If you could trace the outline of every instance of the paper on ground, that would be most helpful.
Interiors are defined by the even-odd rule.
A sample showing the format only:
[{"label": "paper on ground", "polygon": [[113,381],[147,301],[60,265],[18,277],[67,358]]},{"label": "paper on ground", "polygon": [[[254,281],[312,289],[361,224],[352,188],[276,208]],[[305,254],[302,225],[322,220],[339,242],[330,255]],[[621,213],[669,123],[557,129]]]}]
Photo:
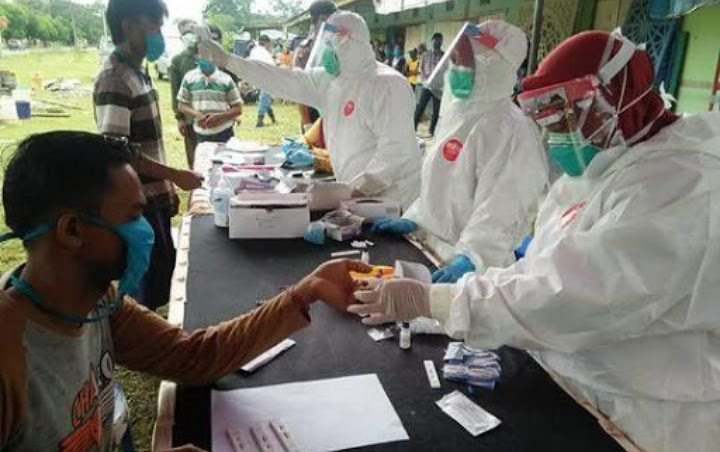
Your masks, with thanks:
[{"label": "paper on ground", "polygon": [[376,375],[369,374],[358,376],[226,391],[211,391],[212,426],[212,451],[217,452],[234,452],[227,433],[228,429],[244,428],[256,423],[281,418],[293,436],[300,449],[306,452],[326,452],[410,439]]}]

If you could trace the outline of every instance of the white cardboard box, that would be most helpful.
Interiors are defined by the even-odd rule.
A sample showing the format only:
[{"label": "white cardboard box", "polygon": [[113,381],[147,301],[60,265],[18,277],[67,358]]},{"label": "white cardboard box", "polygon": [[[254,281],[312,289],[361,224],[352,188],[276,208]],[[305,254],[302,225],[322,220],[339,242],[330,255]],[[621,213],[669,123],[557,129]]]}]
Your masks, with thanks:
[{"label": "white cardboard box", "polygon": [[234,239],[256,239],[295,238],[303,236],[310,222],[310,212],[308,206],[307,194],[250,193],[241,193],[231,199],[229,213],[229,238]]},{"label": "white cardboard box", "polygon": [[379,198],[357,198],[341,202],[341,209],[346,210],[354,214],[365,218],[371,220],[388,217],[397,218],[401,216],[401,207],[399,203],[387,199]]},{"label": "white cardboard box", "polygon": [[337,220],[333,221],[328,219],[328,216],[336,215],[338,212],[331,212],[321,220],[325,227],[326,236],[338,241],[343,241],[350,240],[359,236],[362,230],[362,225],[365,219],[361,217],[345,212],[344,215],[348,215],[341,221]]},{"label": "white cardboard box", "polygon": [[352,190],[348,184],[336,182],[314,182],[308,191],[310,198],[310,209],[314,211],[319,210],[334,210],[339,208],[342,202],[351,199],[352,195]]}]

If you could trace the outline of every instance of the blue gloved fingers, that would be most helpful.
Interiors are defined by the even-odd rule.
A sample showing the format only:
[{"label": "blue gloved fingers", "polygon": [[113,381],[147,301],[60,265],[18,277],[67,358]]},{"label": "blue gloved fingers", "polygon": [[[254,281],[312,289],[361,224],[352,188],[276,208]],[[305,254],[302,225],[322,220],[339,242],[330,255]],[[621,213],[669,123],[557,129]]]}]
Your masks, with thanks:
[{"label": "blue gloved fingers", "polygon": [[470,258],[465,255],[461,254],[456,256],[450,265],[452,271],[458,274],[459,276],[464,274],[475,270],[475,266],[472,262]]},{"label": "blue gloved fingers", "polygon": [[457,255],[451,263],[437,270],[432,276],[432,283],[455,283],[465,274],[474,271],[475,268],[470,259],[464,255]]},{"label": "blue gloved fingers", "polygon": [[295,165],[302,166],[308,166],[314,164],[315,159],[313,155],[308,151],[298,150],[289,152],[286,156],[286,160]]},{"label": "blue gloved fingers", "polygon": [[514,252],[517,261],[525,257],[528,248],[533,239],[533,235],[529,235],[524,238],[521,244]]},{"label": "blue gloved fingers", "polygon": [[401,235],[408,234],[417,230],[418,226],[416,223],[410,220],[402,218],[383,218],[376,220],[371,229],[372,232],[380,232]]},{"label": "blue gloved fingers", "polygon": [[445,272],[445,277],[440,279],[439,283],[444,284],[449,284],[456,283],[459,278],[460,280],[460,277],[456,274],[458,273],[449,272]]},{"label": "blue gloved fingers", "polygon": [[457,274],[453,272],[449,271],[446,271],[442,277],[438,280],[438,283],[456,283],[459,278]]},{"label": "blue gloved fingers", "polygon": [[441,278],[442,279],[445,275],[445,270],[441,268],[441,269],[438,270],[432,273],[432,283],[439,283]]},{"label": "blue gloved fingers", "polygon": [[397,232],[403,234],[407,234],[417,231],[418,227],[417,223],[407,219],[398,219],[397,222]]},{"label": "blue gloved fingers", "polygon": [[382,218],[375,221],[371,229],[372,232],[386,232],[392,220],[388,218]]}]

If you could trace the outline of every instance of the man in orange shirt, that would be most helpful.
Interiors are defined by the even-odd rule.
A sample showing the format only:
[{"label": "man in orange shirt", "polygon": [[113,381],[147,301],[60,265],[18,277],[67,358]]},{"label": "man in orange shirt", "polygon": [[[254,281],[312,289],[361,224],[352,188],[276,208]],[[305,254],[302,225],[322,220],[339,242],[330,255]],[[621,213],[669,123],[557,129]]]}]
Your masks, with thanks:
[{"label": "man in orange shirt", "polygon": [[310,304],[320,299],[344,312],[353,301],[350,271],[370,272],[368,265],[349,261],[335,261],[326,264],[255,311],[212,327],[188,333],[125,296],[136,287],[148,267],[155,234],[141,213],[146,202],[138,176],[129,164],[133,153],[125,141],[83,132],[53,132],[29,137],[19,145],[4,175],[3,196],[6,222],[11,231],[0,239],[22,238],[27,254],[26,263],[0,278],[0,451],[112,451],[114,365],[189,384],[206,384],[237,370],[245,363],[298,330],[310,325]]}]

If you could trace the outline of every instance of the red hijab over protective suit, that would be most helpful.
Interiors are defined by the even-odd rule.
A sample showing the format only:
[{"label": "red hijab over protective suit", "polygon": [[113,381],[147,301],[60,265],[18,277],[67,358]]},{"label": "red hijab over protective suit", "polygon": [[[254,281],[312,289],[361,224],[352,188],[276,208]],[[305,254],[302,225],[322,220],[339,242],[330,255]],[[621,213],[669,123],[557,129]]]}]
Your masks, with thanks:
[{"label": "red hijab over protective suit", "polygon": [[562,84],[587,76],[598,76],[600,84],[599,88],[607,101],[619,114],[617,118],[617,128],[621,131],[626,143],[631,145],[647,140],[665,127],[673,123],[678,117],[664,108],[662,98],[652,90],[654,75],[653,65],[648,53],[617,34],[600,31],[586,31],[578,34],[566,40],[557,47],[542,61],[536,73],[523,80],[523,92],[530,92],[555,85]]}]

